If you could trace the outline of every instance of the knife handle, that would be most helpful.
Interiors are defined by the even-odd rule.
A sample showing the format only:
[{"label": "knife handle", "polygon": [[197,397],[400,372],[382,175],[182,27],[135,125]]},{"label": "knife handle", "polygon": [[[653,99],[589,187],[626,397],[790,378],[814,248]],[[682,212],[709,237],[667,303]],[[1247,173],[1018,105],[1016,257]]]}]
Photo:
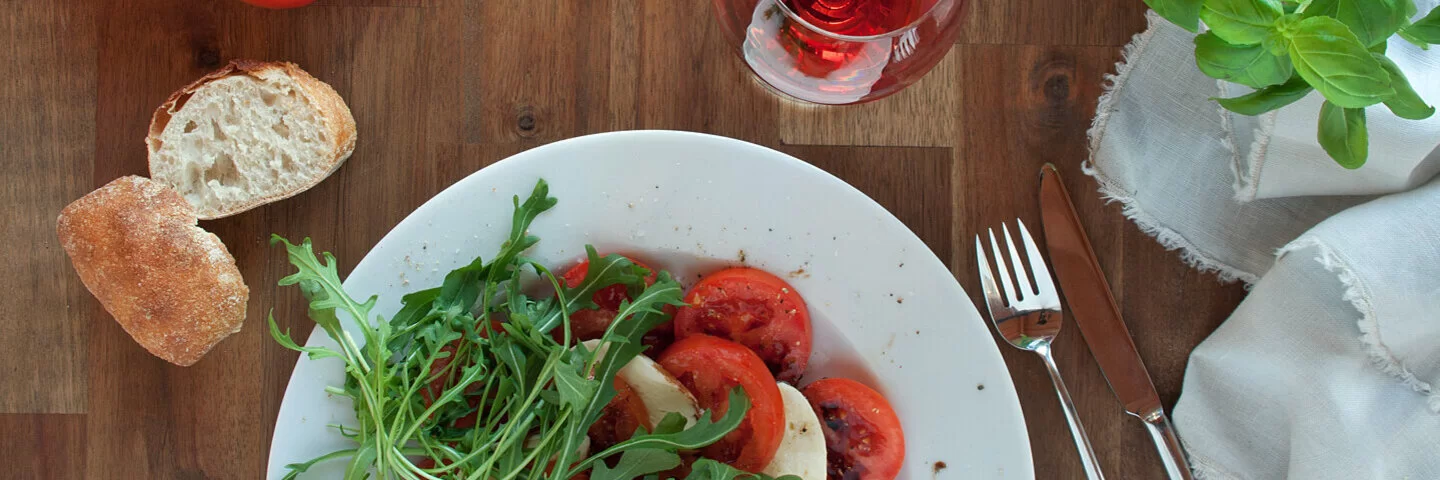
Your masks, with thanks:
[{"label": "knife handle", "polygon": [[1173,480],[1189,480],[1193,479],[1185,453],[1173,427],[1162,409],[1157,409],[1156,411],[1140,417],[1144,422],[1159,453],[1169,478]]}]

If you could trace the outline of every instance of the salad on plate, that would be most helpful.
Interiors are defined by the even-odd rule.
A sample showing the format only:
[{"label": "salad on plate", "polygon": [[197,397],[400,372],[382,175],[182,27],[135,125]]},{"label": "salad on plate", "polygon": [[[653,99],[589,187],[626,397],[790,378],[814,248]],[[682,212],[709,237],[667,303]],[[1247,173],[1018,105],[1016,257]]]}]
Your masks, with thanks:
[{"label": "salad on plate", "polygon": [[404,295],[401,309],[388,319],[372,314],[375,297],[360,302],[345,293],[332,254],[317,255],[308,239],[296,245],[278,236],[297,272],[281,280],[281,285],[298,285],[310,303],[309,316],[339,347],[300,346],[270,318],[271,334],[280,344],[316,359],[333,358],[344,363],[345,384],[315,387],[352,401],[356,423],[332,426],[355,446],[287,466],[293,479],[320,462],[346,462],[345,478],[464,479],[892,479],[898,475],[905,456],[905,441],[898,417],[884,396],[858,381],[828,377],[802,384],[812,348],[810,316],[801,293],[775,275],[749,267],[726,268],[702,277],[688,290],[664,270],[616,253],[602,255],[588,245],[586,259],[559,272],[524,255],[539,239],[527,231],[533,220],[556,204],[542,179],[524,202],[517,196],[508,238],[490,259],[479,258],[447,274],[442,285]]}]

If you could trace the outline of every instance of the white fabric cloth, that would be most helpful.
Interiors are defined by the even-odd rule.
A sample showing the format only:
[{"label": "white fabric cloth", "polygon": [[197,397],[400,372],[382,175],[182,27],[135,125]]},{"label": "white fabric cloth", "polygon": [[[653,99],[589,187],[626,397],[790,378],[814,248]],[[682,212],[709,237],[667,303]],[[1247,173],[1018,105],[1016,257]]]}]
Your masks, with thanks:
[{"label": "white fabric cloth", "polygon": [[[1234,129],[1209,98],[1219,95],[1219,86],[1194,68],[1192,35],[1151,15],[1151,29],[1135,38],[1099,106],[1091,137],[1091,161],[1086,170],[1100,182],[1102,194],[1123,204],[1126,215],[1193,266],[1253,284],[1253,291],[1226,323],[1193,352],[1174,419],[1191,456],[1198,477],[1209,479],[1440,479],[1440,253],[1440,179],[1408,192],[1379,197],[1337,196],[1269,198],[1245,202],[1236,199],[1237,155],[1233,145],[1253,145],[1254,131],[1246,127]],[[1131,328],[1136,335],[1165,335],[1138,321]],[[1265,172],[1265,183],[1294,172]],[[1384,160],[1372,154],[1371,164]]]}]

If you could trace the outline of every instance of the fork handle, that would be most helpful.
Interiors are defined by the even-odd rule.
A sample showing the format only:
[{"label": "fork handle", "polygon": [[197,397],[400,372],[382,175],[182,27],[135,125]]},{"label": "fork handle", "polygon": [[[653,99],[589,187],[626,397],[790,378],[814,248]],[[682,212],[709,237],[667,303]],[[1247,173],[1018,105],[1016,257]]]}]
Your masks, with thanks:
[{"label": "fork handle", "polygon": [[1049,345],[1043,345],[1035,350],[1043,359],[1060,400],[1083,466],[1087,476],[1091,480],[1103,480],[1104,476],[1100,470],[1098,460],[1085,431],[1078,417],[1074,404],[1062,379],[1057,366],[1051,354]]}]

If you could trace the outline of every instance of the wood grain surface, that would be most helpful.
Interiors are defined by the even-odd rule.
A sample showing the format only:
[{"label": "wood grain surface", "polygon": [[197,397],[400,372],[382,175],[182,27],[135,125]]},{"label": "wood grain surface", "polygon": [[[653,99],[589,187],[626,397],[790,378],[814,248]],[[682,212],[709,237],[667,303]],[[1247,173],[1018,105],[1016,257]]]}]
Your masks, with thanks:
[{"label": "wood grain surface", "polygon": [[[298,291],[273,286],[289,267],[266,243],[267,235],[310,236],[336,253],[346,273],[391,227],[433,194],[475,170],[528,148],[578,135],[624,129],[681,129],[721,134],[782,149],[848,180],[892,211],[945,260],[967,292],[976,292],[973,234],[1017,217],[1037,226],[1037,168],[1047,161],[1059,165],[1165,404],[1174,406],[1188,353],[1229,314],[1245,292],[1190,270],[1097,196],[1095,183],[1079,171],[1095,101],[1125,42],[1145,25],[1141,0],[976,0],[950,56],[921,82],[890,98],[857,107],[818,107],[785,101],[760,88],[723,42],[706,0],[325,0],[298,10],[268,12],[231,0],[89,0],[8,3],[0,18],[0,63],[11,76],[0,89],[0,200],[10,248],[0,260],[0,404],[0,460],[5,478],[168,479],[251,479],[263,476],[274,419],[296,356],[269,339],[262,316],[273,308],[283,328],[310,331]],[[343,94],[359,124],[360,141],[352,159],[330,179],[298,197],[204,225],[227,243],[252,290],[247,325],[192,368],[178,368],[149,355],[127,336],[80,283],[54,236],[54,218],[66,203],[122,174],[145,174],[144,136],[150,113],[170,92],[234,57],[294,61]],[[1057,356],[1107,474],[1112,478],[1160,478],[1162,469],[1141,424],[1123,413],[1073,325],[1057,339]],[[1040,359],[997,342],[1014,378],[1027,420],[1039,479],[1084,478]]]}]

